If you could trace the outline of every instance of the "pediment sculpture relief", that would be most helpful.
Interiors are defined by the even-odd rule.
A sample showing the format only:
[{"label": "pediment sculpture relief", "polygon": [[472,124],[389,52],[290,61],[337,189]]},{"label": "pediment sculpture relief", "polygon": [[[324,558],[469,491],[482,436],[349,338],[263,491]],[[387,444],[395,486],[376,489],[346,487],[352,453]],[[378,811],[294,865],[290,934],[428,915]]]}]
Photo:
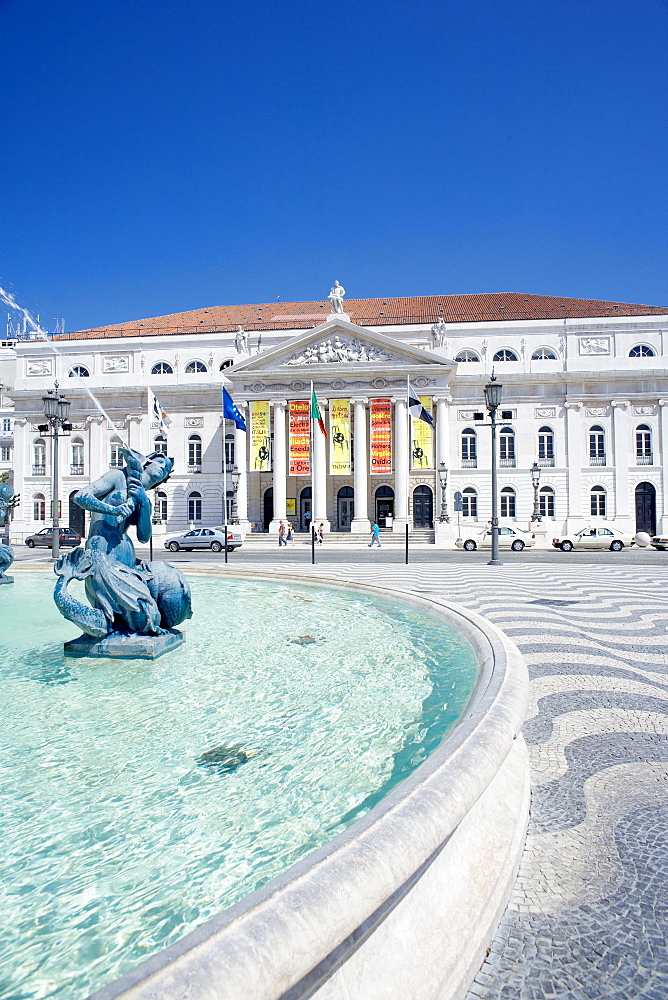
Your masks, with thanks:
[{"label": "pediment sculpture relief", "polygon": [[300,352],[295,354],[283,364],[288,365],[304,365],[311,364],[357,362],[363,361],[382,362],[394,360],[388,353],[377,347],[366,345],[357,340],[344,340],[338,336],[331,339],[326,339],[317,344],[310,344]]}]

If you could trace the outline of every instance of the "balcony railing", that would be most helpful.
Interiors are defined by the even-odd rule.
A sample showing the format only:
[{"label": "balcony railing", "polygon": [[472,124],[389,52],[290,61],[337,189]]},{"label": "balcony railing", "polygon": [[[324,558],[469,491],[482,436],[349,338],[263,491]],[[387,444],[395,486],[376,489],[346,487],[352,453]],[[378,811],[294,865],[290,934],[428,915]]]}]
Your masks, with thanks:
[{"label": "balcony railing", "polygon": [[46,465],[32,465],[32,474],[35,476],[42,476],[46,475]]},{"label": "balcony railing", "polygon": [[196,464],[188,464],[188,473],[192,474],[201,473],[202,469],[201,464],[194,463]]},{"label": "balcony railing", "polygon": [[461,460],[461,468],[477,468],[477,458],[467,458]]},{"label": "balcony railing", "polygon": [[653,465],[653,458],[652,454],[646,454],[640,455],[640,454],[636,456],[636,465]]},{"label": "balcony railing", "polygon": [[555,467],[555,456],[550,457],[538,458],[537,463],[539,467]]},{"label": "balcony railing", "polygon": [[504,458],[499,458],[499,467],[504,468],[513,468],[516,466],[516,462],[515,457],[508,457]]},{"label": "balcony railing", "polygon": [[70,467],[70,474],[73,476],[80,476],[84,475],[84,464],[72,464]]},{"label": "balcony railing", "polygon": [[606,459],[605,455],[589,455],[589,466],[606,466]]}]

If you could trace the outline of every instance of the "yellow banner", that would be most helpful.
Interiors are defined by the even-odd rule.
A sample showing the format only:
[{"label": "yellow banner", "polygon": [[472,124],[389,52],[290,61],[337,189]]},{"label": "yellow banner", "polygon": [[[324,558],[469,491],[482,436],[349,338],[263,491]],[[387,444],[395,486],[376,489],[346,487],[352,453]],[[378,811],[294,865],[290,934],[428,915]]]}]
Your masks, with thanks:
[{"label": "yellow banner", "polygon": [[310,400],[290,400],[289,405],[289,476],[308,476],[310,472]]},{"label": "yellow banner", "polygon": [[250,411],[251,431],[250,436],[251,442],[250,471],[259,472],[267,472],[271,470],[271,447],[269,401],[249,401]]},{"label": "yellow banner", "polygon": [[[411,452],[413,469],[434,468],[433,429],[426,421],[412,418]],[[432,397],[419,397],[422,404],[429,414],[432,415]]]},{"label": "yellow banner", "polygon": [[333,399],[329,403],[330,423],[330,475],[349,475],[351,471],[351,432],[350,401],[346,399]]}]

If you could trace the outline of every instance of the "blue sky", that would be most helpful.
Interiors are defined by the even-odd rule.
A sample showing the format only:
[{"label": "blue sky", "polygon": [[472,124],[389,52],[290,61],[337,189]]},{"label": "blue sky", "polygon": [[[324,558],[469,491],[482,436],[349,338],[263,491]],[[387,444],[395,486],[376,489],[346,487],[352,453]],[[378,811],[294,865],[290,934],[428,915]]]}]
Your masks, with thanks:
[{"label": "blue sky", "polygon": [[60,315],[70,330],[219,304],[324,298],[336,277],[353,297],[512,291],[668,305],[668,209],[665,186],[668,157],[668,5],[657,0],[451,0],[240,0],[0,0],[3,156],[0,171],[0,282],[51,329]]}]

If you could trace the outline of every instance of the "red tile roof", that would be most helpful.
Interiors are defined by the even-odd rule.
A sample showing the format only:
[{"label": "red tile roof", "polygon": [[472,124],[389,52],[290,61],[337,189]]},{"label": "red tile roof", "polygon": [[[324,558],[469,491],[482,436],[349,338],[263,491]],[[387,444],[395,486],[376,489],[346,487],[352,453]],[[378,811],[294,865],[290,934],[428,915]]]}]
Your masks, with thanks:
[{"label": "red tile roof", "polygon": [[[399,297],[369,299],[345,299],[344,307],[352,322],[362,326],[433,324],[441,315],[447,323],[484,322],[601,317],[638,316],[668,313],[668,307],[651,306],[603,301],[516,293],[491,293],[455,295]],[[162,316],[60,335],[56,339],[90,339],[233,331],[240,324],[248,331],[294,329],[306,329],[325,321],[330,313],[329,301],[279,302],[251,305],[219,306]]]}]

